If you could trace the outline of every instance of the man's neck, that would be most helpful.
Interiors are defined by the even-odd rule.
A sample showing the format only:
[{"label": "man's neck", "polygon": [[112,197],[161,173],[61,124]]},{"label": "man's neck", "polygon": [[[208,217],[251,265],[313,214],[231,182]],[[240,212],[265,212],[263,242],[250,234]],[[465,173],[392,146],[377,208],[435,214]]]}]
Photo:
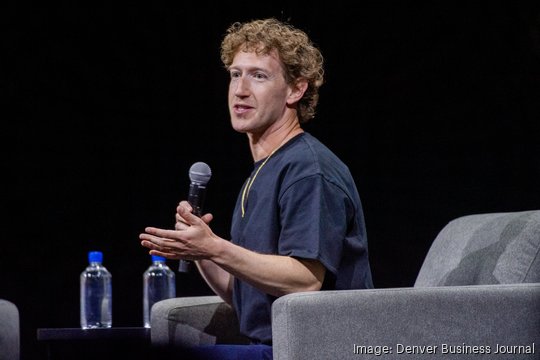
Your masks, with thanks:
[{"label": "man's neck", "polygon": [[291,139],[297,135],[304,132],[297,120],[287,123],[277,128],[273,129],[268,128],[266,132],[259,136],[252,134],[248,134],[251,152],[254,160],[256,162],[269,156]]}]

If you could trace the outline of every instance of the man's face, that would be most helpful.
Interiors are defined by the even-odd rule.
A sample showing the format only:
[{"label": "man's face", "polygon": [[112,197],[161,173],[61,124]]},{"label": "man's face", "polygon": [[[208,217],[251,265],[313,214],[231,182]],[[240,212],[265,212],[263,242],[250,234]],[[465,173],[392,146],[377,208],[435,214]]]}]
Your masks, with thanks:
[{"label": "man's face", "polygon": [[235,56],[229,69],[230,79],[228,100],[232,126],[237,132],[256,134],[261,134],[274,124],[283,119],[287,108],[287,100],[291,93],[291,88],[286,84],[280,62],[276,52],[265,55],[258,55],[254,52],[239,51]]}]

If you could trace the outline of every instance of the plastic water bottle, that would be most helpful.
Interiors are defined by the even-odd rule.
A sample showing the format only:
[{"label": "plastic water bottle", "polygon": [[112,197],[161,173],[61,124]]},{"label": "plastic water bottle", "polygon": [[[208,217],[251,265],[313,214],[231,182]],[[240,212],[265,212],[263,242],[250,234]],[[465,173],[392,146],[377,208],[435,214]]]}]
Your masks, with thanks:
[{"label": "plastic water bottle", "polygon": [[152,255],[152,263],[143,274],[143,322],[145,328],[150,328],[150,316],[152,307],[157,301],[176,297],[175,274],[165,263],[165,258],[158,256]]},{"label": "plastic water bottle", "polygon": [[89,251],[88,256],[89,264],[80,276],[80,321],[82,329],[105,328],[112,328],[112,278],[111,274],[103,265],[103,253],[99,251]]}]

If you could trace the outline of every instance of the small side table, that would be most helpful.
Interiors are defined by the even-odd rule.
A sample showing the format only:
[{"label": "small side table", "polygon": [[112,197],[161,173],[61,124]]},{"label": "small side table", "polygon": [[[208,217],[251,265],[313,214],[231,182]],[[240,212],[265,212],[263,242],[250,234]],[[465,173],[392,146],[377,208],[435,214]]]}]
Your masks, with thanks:
[{"label": "small side table", "polygon": [[142,327],[112,327],[114,328],[94,329],[70,328],[41,328],[37,329],[37,340],[44,344],[45,359],[51,360],[68,359],[90,359],[94,360],[99,359],[103,360],[108,359],[151,359],[152,355],[150,339],[150,329]]}]

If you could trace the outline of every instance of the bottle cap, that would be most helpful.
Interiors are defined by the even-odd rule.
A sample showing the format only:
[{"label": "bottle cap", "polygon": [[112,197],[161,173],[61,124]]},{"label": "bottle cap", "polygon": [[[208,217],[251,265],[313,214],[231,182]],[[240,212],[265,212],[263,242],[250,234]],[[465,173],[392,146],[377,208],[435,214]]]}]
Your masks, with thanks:
[{"label": "bottle cap", "polygon": [[90,251],[88,254],[88,258],[89,262],[97,262],[102,263],[103,259],[103,253],[100,251]]},{"label": "bottle cap", "polygon": [[164,263],[165,259],[165,258],[160,256],[154,255],[150,256],[152,257],[152,261],[163,261]]}]

